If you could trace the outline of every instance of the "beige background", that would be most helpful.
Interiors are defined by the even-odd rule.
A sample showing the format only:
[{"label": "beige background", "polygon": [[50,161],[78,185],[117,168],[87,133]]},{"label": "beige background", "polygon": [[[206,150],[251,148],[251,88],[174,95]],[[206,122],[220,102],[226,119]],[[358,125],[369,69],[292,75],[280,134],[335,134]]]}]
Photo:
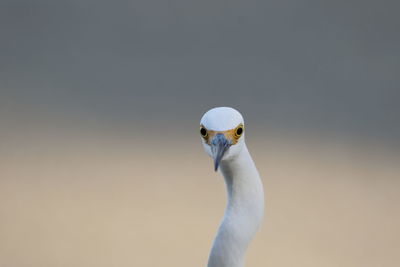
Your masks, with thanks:
[{"label": "beige background", "polygon": [[248,267],[400,267],[400,104],[400,15],[400,1],[374,0],[319,1],[315,0],[150,0],[0,0],[0,267],[103,267],[205,266],[212,239],[223,213],[225,198],[223,179],[213,171],[212,162],[202,150],[198,130],[201,115],[214,106],[233,106],[245,117],[247,143],[263,178],[266,194],[266,212],[263,227],[251,245],[247,257]]},{"label": "beige background", "polygon": [[[211,161],[202,150],[198,134],[187,132],[189,138],[169,142],[168,138],[150,134],[145,137],[119,138],[109,135],[89,133],[45,138],[41,135],[32,135],[30,140],[18,139],[15,135],[2,150],[0,176],[0,266],[16,267],[29,266],[205,266],[212,239],[223,212],[225,197],[223,181],[219,174],[213,172]],[[399,242],[400,159],[399,155],[377,145],[357,143],[349,144],[298,136],[297,139],[265,133],[254,133],[247,127],[248,143],[263,179],[266,193],[266,213],[263,227],[250,247],[247,257],[248,266],[330,266],[355,267],[396,266],[400,263]]]}]

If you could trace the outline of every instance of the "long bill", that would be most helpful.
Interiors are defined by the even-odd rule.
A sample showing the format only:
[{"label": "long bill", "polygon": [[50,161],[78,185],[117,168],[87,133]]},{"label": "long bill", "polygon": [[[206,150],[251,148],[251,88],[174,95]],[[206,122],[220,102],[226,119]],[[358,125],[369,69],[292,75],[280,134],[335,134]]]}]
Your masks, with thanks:
[{"label": "long bill", "polygon": [[217,171],[221,160],[231,144],[225,137],[224,134],[220,133],[216,135],[215,136],[211,142],[211,147],[212,155],[214,163],[214,170]]}]

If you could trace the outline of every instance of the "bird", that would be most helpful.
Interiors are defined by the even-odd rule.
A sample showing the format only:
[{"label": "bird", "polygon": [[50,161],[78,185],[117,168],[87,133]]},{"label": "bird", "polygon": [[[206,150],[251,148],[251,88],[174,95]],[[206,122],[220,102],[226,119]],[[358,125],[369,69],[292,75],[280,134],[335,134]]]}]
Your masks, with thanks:
[{"label": "bird", "polygon": [[204,114],[200,121],[200,129],[201,141],[205,151],[213,160],[214,166],[214,170],[221,172],[224,178],[227,192],[227,203],[223,217],[215,236],[209,256],[207,267],[243,267],[245,263],[245,254],[249,244],[261,225],[264,213],[264,194],[263,185],[258,171],[245,143],[245,130],[243,117],[238,111],[233,108],[227,107],[217,107],[211,109]]}]

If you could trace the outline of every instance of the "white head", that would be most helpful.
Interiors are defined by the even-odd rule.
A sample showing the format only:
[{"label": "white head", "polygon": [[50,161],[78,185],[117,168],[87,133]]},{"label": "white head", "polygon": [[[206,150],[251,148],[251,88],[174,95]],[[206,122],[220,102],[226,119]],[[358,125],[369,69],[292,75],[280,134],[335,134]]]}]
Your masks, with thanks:
[{"label": "white head", "polygon": [[217,107],[206,112],[201,119],[200,124],[200,133],[203,146],[206,152],[213,158],[215,169],[216,171],[221,161],[229,161],[237,156],[245,145],[244,140],[244,123],[242,115],[235,109],[228,107]]}]

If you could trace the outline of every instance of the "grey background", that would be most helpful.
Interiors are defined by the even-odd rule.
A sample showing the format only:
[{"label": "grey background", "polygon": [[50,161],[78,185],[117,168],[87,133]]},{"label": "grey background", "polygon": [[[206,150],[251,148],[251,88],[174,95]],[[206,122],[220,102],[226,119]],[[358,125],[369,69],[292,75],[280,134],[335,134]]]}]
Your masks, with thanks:
[{"label": "grey background", "polygon": [[134,135],[134,129],[162,129],[166,124],[175,129],[196,128],[202,113],[213,106],[234,106],[244,113],[248,124],[273,130],[317,134],[338,134],[348,138],[365,138],[397,144],[400,136],[399,116],[400,76],[399,1],[314,1],[310,0],[234,1],[209,0],[201,1],[144,1],[3,1],[0,5],[0,115],[3,131],[15,132],[32,130],[36,127],[83,127],[121,131]]},{"label": "grey background", "polygon": [[243,113],[246,123],[246,142],[262,178],[265,191],[265,219],[248,252],[245,266],[308,267],[400,267],[399,241],[400,237],[400,128],[399,124],[400,72],[399,1],[323,0],[169,1],[165,0],[116,1],[52,0],[0,0],[0,266],[60,267],[205,266],[211,243],[223,212],[226,194],[222,177],[213,171],[212,161],[202,150],[198,131],[200,116],[209,108],[222,105],[236,107]]}]

